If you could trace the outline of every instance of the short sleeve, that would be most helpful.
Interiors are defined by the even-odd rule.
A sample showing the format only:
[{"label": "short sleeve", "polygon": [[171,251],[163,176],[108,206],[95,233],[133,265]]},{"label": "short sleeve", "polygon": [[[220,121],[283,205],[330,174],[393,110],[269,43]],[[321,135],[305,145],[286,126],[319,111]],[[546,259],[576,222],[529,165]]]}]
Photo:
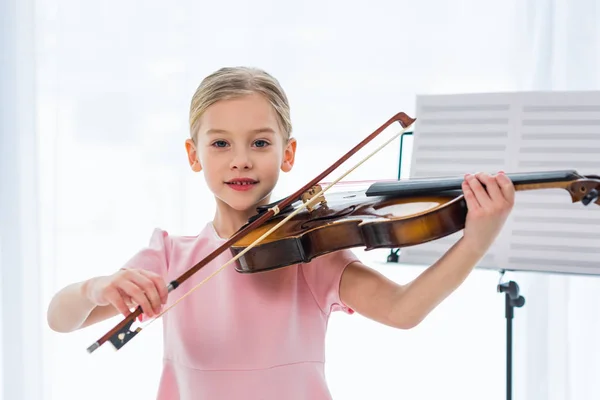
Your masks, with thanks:
[{"label": "short sleeve", "polygon": [[123,269],[141,269],[155,273],[159,275],[165,280],[165,284],[168,284],[167,277],[168,267],[168,263],[171,247],[168,233],[165,231],[157,228],[153,232],[149,241],[148,245],[141,249],[122,266]]},{"label": "short sleeve", "polygon": [[124,264],[122,268],[131,269],[143,269],[157,274],[163,277],[163,279],[167,279],[169,252],[170,254],[169,236],[167,232],[158,228],[153,231],[148,245],[139,251]]},{"label": "short sleeve", "polygon": [[310,262],[301,266],[304,276],[309,287],[318,304],[324,313],[329,314],[334,311],[343,311],[351,315],[354,311],[342,302],[340,295],[340,286],[342,274],[347,266],[351,263],[360,259],[350,250],[342,250],[334,252],[315,258]]}]

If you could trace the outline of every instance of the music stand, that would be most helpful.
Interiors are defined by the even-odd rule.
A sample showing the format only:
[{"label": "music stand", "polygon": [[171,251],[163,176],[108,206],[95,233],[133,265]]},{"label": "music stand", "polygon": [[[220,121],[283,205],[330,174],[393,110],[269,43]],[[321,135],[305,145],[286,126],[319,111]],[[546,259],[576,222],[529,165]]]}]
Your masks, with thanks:
[{"label": "music stand", "polygon": [[[406,137],[412,137],[414,131],[407,131],[402,134],[400,138],[399,153],[398,168],[398,172],[397,179],[402,179],[402,163],[404,159],[406,159],[404,152],[407,148],[404,142]],[[387,262],[394,263],[399,263],[399,256],[401,249],[397,248],[398,249],[391,249],[389,254],[387,258]]]},{"label": "music stand", "polygon": [[[511,280],[511,281],[500,283],[497,287],[498,292],[505,293],[505,307],[506,329],[506,400],[512,400],[512,346],[513,328],[512,323],[514,316],[514,307],[521,308],[525,303],[525,298],[519,293],[520,289],[517,283]],[[502,272],[503,277],[504,272]]]}]

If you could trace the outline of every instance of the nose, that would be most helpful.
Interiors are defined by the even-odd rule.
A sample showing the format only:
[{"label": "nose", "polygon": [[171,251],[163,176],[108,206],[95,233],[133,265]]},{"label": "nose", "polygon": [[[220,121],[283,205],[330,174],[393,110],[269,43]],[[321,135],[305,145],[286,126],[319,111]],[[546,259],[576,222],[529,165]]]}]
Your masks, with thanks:
[{"label": "nose", "polygon": [[232,160],[231,159],[230,168],[234,170],[247,170],[252,168],[252,163],[248,153],[243,150],[236,151]]}]

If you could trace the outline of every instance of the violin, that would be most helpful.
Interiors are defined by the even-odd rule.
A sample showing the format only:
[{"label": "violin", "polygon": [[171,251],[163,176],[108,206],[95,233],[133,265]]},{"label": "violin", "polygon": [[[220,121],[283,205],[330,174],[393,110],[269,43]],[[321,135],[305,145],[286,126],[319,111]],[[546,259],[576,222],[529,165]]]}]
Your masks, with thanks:
[{"label": "violin", "polygon": [[[299,263],[306,263],[316,257],[339,250],[358,247],[368,250],[380,248],[399,248],[417,245],[442,238],[464,229],[467,213],[467,205],[461,189],[463,177],[443,177],[439,178],[410,179],[387,182],[374,182],[365,190],[345,191],[324,197],[321,185],[317,185],[304,194],[296,203],[318,197],[316,206],[309,206],[299,212],[282,227],[238,258],[236,271],[242,273],[254,273],[272,270]],[[583,176],[572,170],[550,171],[506,174],[514,184],[516,191],[544,189],[565,189],[570,195],[573,202],[581,202],[586,206],[592,202],[599,203],[600,176]],[[231,246],[232,254],[237,255],[249,247],[261,235],[298,207],[293,205],[281,210],[278,214]],[[279,202],[260,207],[258,212],[264,212]]]},{"label": "violin", "polygon": [[[273,203],[258,208],[254,216],[222,245],[167,285],[168,292],[176,290],[181,284],[227,249],[233,254],[232,258],[159,314],[158,318],[233,262],[238,273],[264,272],[308,261],[323,254],[352,247],[363,247],[367,249],[413,246],[447,236],[464,228],[467,211],[466,203],[461,190],[462,178],[454,177],[400,180],[389,182],[375,182],[365,191],[347,191],[325,196],[327,191],[360,165],[409,129],[417,120],[400,111],[326,169],[291,195]],[[569,192],[573,202],[579,201],[588,206],[592,201],[599,205],[600,176],[583,176],[574,171],[551,171],[514,174],[508,174],[517,190],[563,188]],[[396,122],[403,128],[352,168],[324,188],[322,184],[324,178],[383,131]],[[130,329],[143,309],[139,306],[86,350],[91,353],[108,341],[118,350],[139,333],[142,328]]]}]

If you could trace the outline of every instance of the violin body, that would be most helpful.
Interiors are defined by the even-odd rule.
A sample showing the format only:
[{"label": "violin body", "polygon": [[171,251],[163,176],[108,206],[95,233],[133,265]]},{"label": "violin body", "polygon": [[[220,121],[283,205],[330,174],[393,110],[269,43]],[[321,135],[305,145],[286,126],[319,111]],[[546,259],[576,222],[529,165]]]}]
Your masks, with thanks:
[{"label": "violin body", "polygon": [[[462,196],[448,194],[395,198],[384,196],[367,197],[365,192],[356,191],[329,195],[326,203],[319,204],[313,211],[302,210],[283,226],[238,258],[236,270],[242,273],[252,273],[268,271],[299,263],[304,263],[329,252],[356,247],[362,247],[366,250],[412,246],[449,235],[464,228],[466,213],[466,202]],[[231,251],[235,256],[284,218],[286,214],[282,212],[232,246]]]},{"label": "violin body", "polygon": [[[326,198],[322,195],[317,206],[304,208],[279,228],[243,254],[237,260],[236,271],[242,273],[264,272],[295,264],[308,262],[314,258],[331,252],[360,246],[366,250],[381,248],[399,248],[417,245],[447,236],[464,229],[468,209],[461,188],[462,178],[448,177],[374,183],[365,191],[351,191],[328,194]],[[530,173],[508,174],[517,190],[545,189],[549,188],[566,189],[571,196],[572,201],[597,202],[597,181],[585,179],[574,171],[551,171]],[[298,207],[296,201],[231,246],[231,251],[235,257]],[[321,190],[321,185],[316,185],[301,200],[305,202]],[[259,213],[274,206],[278,202],[259,208]]]}]

